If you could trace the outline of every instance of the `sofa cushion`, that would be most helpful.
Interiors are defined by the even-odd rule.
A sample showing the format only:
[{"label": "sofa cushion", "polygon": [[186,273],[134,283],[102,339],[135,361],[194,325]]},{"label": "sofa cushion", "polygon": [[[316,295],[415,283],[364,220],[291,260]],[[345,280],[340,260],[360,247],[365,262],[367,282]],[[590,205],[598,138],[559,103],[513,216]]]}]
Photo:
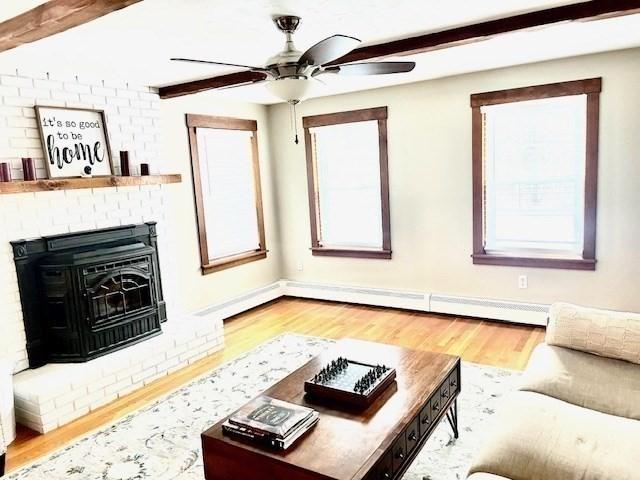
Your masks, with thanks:
[{"label": "sofa cushion", "polygon": [[640,314],[618,312],[582,307],[564,303],[556,303],[550,308],[546,337],[546,342],[550,345],[560,346],[587,352],[606,357],[619,359],[640,364]]},{"label": "sofa cushion", "polygon": [[533,352],[526,370],[523,374],[519,389],[548,395],[573,404],[610,414],[640,420],[640,366],[624,361],[601,357],[595,355],[565,348],[540,344]]},{"label": "sofa cushion", "polygon": [[512,480],[505,477],[500,476],[491,474],[489,473],[479,472],[473,474],[468,477],[467,476],[467,480]]},{"label": "sofa cushion", "polygon": [[516,480],[640,480],[640,470],[638,460],[640,456],[640,422],[587,409],[544,395],[531,392],[517,391],[512,393],[493,422],[494,427],[479,451],[470,470],[470,474],[486,472]]}]

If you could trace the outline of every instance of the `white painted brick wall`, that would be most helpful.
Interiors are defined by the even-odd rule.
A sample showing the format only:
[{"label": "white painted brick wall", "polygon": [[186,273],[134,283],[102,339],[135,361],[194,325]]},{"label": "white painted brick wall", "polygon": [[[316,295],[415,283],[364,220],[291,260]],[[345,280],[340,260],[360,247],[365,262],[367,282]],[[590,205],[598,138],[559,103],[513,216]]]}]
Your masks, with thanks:
[{"label": "white painted brick wall", "polygon": [[[17,422],[44,434],[112,401],[145,386],[222,348],[224,342],[222,317],[211,318],[207,321],[195,316],[185,316],[166,326],[164,334],[122,350],[83,364],[50,364],[35,370],[28,370],[14,376]],[[197,347],[190,348],[195,342],[198,338]]]},{"label": "white painted brick wall", "polygon": [[44,159],[35,117],[34,105],[101,109],[105,111],[106,121],[115,167],[118,172],[118,151],[128,150],[133,163],[133,172],[137,172],[141,162],[150,162],[152,172],[164,171],[158,154],[159,130],[159,111],[160,101],[156,90],[151,88],[76,76],[60,77],[44,73],[18,71],[0,73],[0,162],[11,162],[13,179],[23,179],[21,157],[31,157],[35,159],[38,178],[46,178]]},{"label": "white painted brick wall", "polygon": [[[16,362],[16,371],[24,370],[28,365],[25,347],[25,336],[18,288],[10,241],[14,240],[110,227],[148,221],[158,221],[159,248],[164,291],[169,311],[176,305],[172,296],[175,276],[171,251],[173,247],[166,223],[167,204],[171,199],[171,185],[164,185],[42,192],[0,196],[0,285],[4,287],[0,291],[0,356],[8,356]],[[31,157],[35,159],[38,178],[46,178],[43,153],[35,117],[34,105],[104,109],[114,162],[118,173],[118,151],[128,150],[136,173],[140,162],[150,162],[152,172],[170,173],[170,167],[163,165],[159,153],[159,100],[157,92],[149,88],[82,77],[61,77],[40,73],[16,71],[0,73],[0,162],[11,162],[13,179],[23,179],[21,157]]]},{"label": "white painted brick wall", "polygon": [[[223,340],[222,315],[215,318],[185,317],[177,311],[177,276],[171,251],[175,250],[167,224],[167,213],[173,186],[166,185],[41,192],[0,196],[0,315],[0,356],[9,356],[15,361],[18,374],[14,376],[17,418],[20,423],[40,432],[48,432],[222,348]],[[15,268],[10,241],[19,239],[111,227],[145,221],[158,221],[158,243],[163,284],[170,319],[163,327],[163,335],[83,364],[51,364],[35,370],[28,370],[23,321]],[[149,162],[153,171],[170,173],[159,157],[159,100],[156,92],[148,88],[84,77],[62,77],[40,73],[18,71],[0,74],[0,162],[11,162],[13,179],[22,179],[21,157],[35,158],[38,178],[46,178],[46,172],[35,116],[35,105],[93,108],[104,110],[115,165],[119,150],[129,150],[137,172],[139,162]]]}]

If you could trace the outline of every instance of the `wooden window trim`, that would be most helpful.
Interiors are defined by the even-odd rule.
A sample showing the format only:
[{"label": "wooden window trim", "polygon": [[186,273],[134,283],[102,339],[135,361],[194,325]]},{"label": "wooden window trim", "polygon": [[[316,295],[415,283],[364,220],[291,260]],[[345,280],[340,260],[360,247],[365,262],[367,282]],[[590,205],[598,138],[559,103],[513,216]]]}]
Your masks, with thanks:
[{"label": "wooden window trim", "polygon": [[[599,109],[602,78],[587,79],[490,92],[471,95],[472,119],[472,160],[473,194],[473,264],[544,268],[596,270],[597,179],[599,143]],[[483,220],[483,126],[481,110],[482,106],[583,94],[587,96],[585,194],[584,207],[584,233],[582,258],[525,257],[491,254],[486,252],[484,246]]]},{"label": "wooden window trim", "polygon": [[479,108],[485,106],[549,98],[586,94],[600,94],[602,87],[602,78],[588,79],[541,85],[518,88],[475,94],[471,95],[471,106]]},{"label": "wooden window trim", "polygon": [[311,248],[313,256],[327,256],[342,257],[361,258],[384,259],[392,259],[392,254],[391,250],[363,249],[365,248],[357,249],[330,247],[313,247]]},{"label": "wooden window trim", "polygon": [[377,120],[388,120],[387,107],[376,107],[365,109],[309,116],[303,118],[303,127],[306,129],[316,127],[326,126],[339,124]]},{"label": "wooden window trim", "polygon": [[[391,259],[392,254],[391,245],[388,158],[387,136],[387,106],[303,117],[307,171],[308,193],[311,235],[311,250],[313,256],[326,256],[360,258]],[[322,246],[319,242],[319,223],[317,173],[316,164],[313,152],[312,137],[309,128],[373,120],[378,122],[379,157],[381,190],[381,207],[383,242],[382,249],[352,248],[342,248],[334,246]]]},{"label": "wooden window trim", "polygon": [[265,258],[266,258],[268,250],[257,250],[230,256],[224,257],[213,262],[207,263],[206,265],[202,265],[203,274],[207,274],[227,269],[244,264]]},{"label": "wooden window trim", "polygon": [[[257,135],[257,124],[256,120],[250,120],[194,114],[186,114],[186,120],[189,141],[195,203],[202,274],[204,275],[231,268],[244,264],[266,258],[268,252],[266,244],[258,150]],[[256,212],[260,245],[260,249],[233,255],[210,261],[208,247],[205,217],[205,210],[202,192],[202,183],[196,133],[196,128],[206,128],[249,131],[254,133],[251,138],[254,187],[256,202]]]},{"label": "wooden window trim", "polygon": [[215,129],[238,130],[257,132],[257,121],[226,117],[213,116],[196,114],[186,114],[187,127],[192,128],[208,128]]}]

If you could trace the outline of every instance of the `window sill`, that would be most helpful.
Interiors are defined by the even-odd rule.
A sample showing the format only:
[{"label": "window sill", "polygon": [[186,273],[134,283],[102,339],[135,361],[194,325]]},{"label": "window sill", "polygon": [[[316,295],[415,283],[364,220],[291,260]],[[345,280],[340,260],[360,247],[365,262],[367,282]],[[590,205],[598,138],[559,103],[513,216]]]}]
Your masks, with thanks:
[{"label": "window sill", "polygon": [[583,259],[530,257],[515,257],[485,254],[472,254],[473,264],[486,265],[508,266],[519,267],[544,268],[580,270],[588,270],[592,271],[596,269],[596,259]]},{"label": "window sill", "polygon": [[202,275],[205,275],[230,268],[262,259],[266,258],[267,254],[267,250],[258,250],[243,253],[241,254],[225,257],[201,266]]},{"label": "window sill", "polygon": [[392,259],[392,254],[391,250],[358,249],[354,249],[330,247],[311,247],[312,255],[317,256],[349,257],[354,258],[388,259]]}]

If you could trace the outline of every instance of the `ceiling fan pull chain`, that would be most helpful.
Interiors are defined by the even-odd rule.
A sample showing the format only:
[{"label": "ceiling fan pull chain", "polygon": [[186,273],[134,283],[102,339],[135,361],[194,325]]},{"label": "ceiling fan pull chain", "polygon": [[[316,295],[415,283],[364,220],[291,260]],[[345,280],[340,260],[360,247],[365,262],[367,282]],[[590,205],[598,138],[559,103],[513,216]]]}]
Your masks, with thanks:
[{"label": "ceiling fan pull chain", "polygon": [[290,130],[292,131],[294,130],[295,122],[293,104],[291,103],[289,103],[290,111]]},{"label": "ceiling fan pull chain", "polygon": [[297,120],[296,103],[294,103],[293,106],[294,122],[295,142],[296,145],[299,144],[297,128]]},{"label": "ceiling fan pull chain", "polygon": [[290,102],[291,121],[293,126],[294,134],[294,142],[296,145],[300,143],[299,142],[297,130],[297,122],[296,103],[298,102]]}]

